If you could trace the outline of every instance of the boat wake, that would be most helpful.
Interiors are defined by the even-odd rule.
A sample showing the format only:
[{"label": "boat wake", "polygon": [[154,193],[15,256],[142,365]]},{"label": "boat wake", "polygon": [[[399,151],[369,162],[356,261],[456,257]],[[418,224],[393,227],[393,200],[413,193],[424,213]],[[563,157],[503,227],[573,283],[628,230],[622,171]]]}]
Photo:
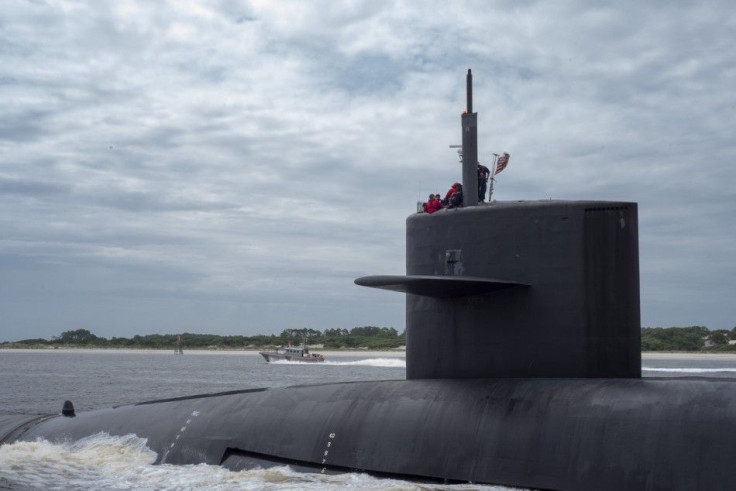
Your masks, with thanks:
[{"label": "boat wake", "polygon": [[406,368],[406,361],[402,358],[371,358],[361,360],[341,361],[327,360],[322,363],[313,363],[294,361],[279,360],[270,362],[272,364],[287,364],[285,365],[295,364],[317,366],[361,366],[387,368]]},{"label": "boat wake", "polygon": [[324,364],[348,366],[367,366],[393,368],[406,368],[406,363],[405,359],[399,358],[373,358],[364,360],[348,361],[343,362],[337,361],[326,361]]},{"label": "boat wake", "polygon": [[736,368],[662,368],[642,367],[642,371],[660,372],[675,373],[690,373],[694,374],[707,373],[726,373],[730,372],[732,373],[736,373]]},{"label": "boat wake", "polygon": [[[158,455],[146,446],[146,440],[133,435],[118,437],[100,433],[72,443],[53,444],[47,441],[21,442],[0,446],[0,488],[65,490],[74,489],[200,489],[216,490],[329,489],[371,489],[420,490],[428,488],[410,482],[391,479],[382,479],[359,473],[331,475],[315,473],[299,473],[286,466],[235,472],[218,466],[204,464],[179,466],[165,464],[152,465]],[[433,489],[495,489],[500,490],[509,488],[485,486],[450,485],[433,487]]]}]

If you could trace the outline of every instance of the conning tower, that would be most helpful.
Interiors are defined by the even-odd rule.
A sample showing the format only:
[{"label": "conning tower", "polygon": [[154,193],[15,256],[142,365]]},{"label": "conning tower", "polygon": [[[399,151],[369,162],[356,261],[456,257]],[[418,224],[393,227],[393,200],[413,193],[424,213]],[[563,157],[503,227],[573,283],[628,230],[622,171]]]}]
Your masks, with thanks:
[{"label": "conning tower", "polygon": [[636,203],[593,201],[530,201],[481,203],[477,202],[477,113],[472,112],[472,76],[469,69],[467,79],[467,110],[462,114],[464,207],[442,210],[433,214],[415,213],[406,219],[406,276],[369,276],[356,279],[356,284],[406,292],[407,378],[590,377],[637,378],[641,377],[638,230]]}]

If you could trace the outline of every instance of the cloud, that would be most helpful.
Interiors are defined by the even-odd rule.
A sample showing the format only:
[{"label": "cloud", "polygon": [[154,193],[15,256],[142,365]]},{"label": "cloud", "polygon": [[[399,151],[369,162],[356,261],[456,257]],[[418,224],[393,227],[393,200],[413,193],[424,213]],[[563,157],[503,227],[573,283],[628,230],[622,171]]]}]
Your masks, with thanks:
[{"label": "cloud", "polygon": [[716,329],[734,325],[734,194],[736,146],[730,133],[735,106],[734,31],[729,2],[590,5],[586,3],[434,2],[411,6],[393,2],[360,1],[329,5],[310,2],[97,2],[62,0],[8,4],[0,28],[0,94],[5,102],[0,119],[0,242],[1,340],[52,336],[81,326],[107,337],[189,329],[200,332],[252,334],[306,326],[320,329],[368,324],[404,327],[403,297],[354,287],[351,279],[365,274],[400,273],[404,270],[404,219],[429,192],[443,192],[460,175],[456,153],[447,146],[459,143],[459,116],[465,105],[464,71],[473,68],[481,159],[487,162],[493,152],[510,151],[512,162],[496,183],[496,199],[607,199],[639,202],[643,325],[703,324]]}]

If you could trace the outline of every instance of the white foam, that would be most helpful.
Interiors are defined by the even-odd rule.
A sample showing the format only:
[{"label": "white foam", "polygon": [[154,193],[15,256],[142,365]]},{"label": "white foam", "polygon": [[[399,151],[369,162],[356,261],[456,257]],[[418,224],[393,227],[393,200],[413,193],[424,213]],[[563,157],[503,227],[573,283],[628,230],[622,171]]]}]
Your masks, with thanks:
[{"label": "white foam", "polygon": [[370,358],[372,359],[367,359],[351,361],[338,361],[326,360],[325,362],[319,363],[281,360],[271,362],[272,364],[283,365],[295,364],[315,366],[361,366],[387,368],[406,368],[406,360],[399,358]]},{"label": "white foam", "polygon": [[405,359],[395,358],[373,358],[371,359],[367,359],[361,360],[340,362],[336,361],[325,361],[325,364],[343,366],[366,366],[392,368],[406,368],[406,363]]},{"label": "white foam", "polygon": [[[133,435],[117,437],[102,433],[71,443],[53,444],[47,441],[21,442],[0,446],[0,483],[8,483],[11,487],[58,490],[81,489],[134,489],[138,490],[195,489],[221,490],[324,489],[367,489],[424,490],[426,486],[394,479],[382,479],[359,473],[348,473],[335,475],[296,472],[287,466],[236,472],[217,466],[203,464],[179,466],[169,465],[153,465],[157,454],[146,446],[146,440]],[[461,490],[472,489],[501,490],[510,488],[470,485],[431,485],[432,490]]]},{"label": "white foam", "polygon": [[104,488],[115,487],[121,480],[125,483],[128,475],[135,476],[138,469],[149,466],[156,460],[156,453],[146,447],[146,440],[132,435],[120,437],[111,437],[103,432],[72,443],[53,444],[45,440],[39,440],[31,442],[17,442],[13,444],[0,446],[0,475],[15,485],[37,489],[52,489],[93,487]]},{"label": "white foam", "polygon": [[642,367],[642,371],[662,372],[679,373],[706,373],[729,372],[736,372],[736,368],[662,368]]}]

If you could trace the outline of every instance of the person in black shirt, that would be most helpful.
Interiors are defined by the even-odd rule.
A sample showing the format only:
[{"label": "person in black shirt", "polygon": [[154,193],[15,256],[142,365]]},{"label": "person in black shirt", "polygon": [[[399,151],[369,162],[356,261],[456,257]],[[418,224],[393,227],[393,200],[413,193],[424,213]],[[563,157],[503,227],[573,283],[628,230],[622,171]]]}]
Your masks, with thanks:
[{"label": "person in black shirt", "polygon": [[490,171],[487,167],[482,165],[479,162],[477,166],[478,174],[478,202],[485,202],[485,197],[487,186],[487,182],[490,175]]}]

